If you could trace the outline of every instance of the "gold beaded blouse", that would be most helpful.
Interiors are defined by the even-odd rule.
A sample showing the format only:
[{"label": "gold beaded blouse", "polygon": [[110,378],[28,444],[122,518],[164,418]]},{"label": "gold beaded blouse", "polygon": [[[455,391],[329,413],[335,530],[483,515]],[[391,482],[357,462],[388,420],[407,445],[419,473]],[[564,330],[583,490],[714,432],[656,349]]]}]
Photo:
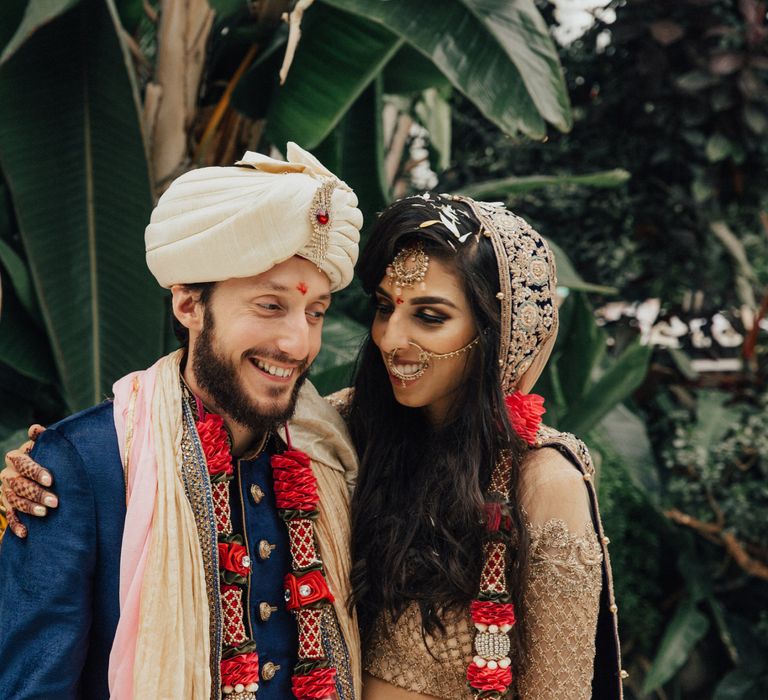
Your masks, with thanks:
[{"label": "gold beaded blouse", "polygon": [[[514,685],[515,697],[526,700],[622,698],[616,614],[607,544],[597,509],[591,460],[582,442],[544,427],[540,433],[542,449],[533,450],[524,467],[522,496],[531,539],[531,565],[523,605],[529,638],[527,658],[518,663]],[[394,625],[377,620],[370,645],[363,652],[363,668],[366,673],[406,690],[452,700],[474,698],[466,682],[466,669],[472,658],[474,629],[468,612],[444,618],[445,634],[423,638],[418,605],[412,604]]]},{"label": "gold beaded blouse", "polygon": [[[515,664],[514,696],[522,700],[585,700],[595,698],[615,700],[622,697],[620,660],[615,603],[607,544],[599,516],[593,480],[594,469],[586,446],[574,437],[543,426],[539,432],[538,449],[532,449],[523,470],[522,498],[531,540],[531,560],[523,607],[529,639],[527,658]],[[453,700],[474,698],[466,682],[466,670],[473,656],[474,628],[468,612],[444,617],[445,633],[423,637],[419,607],[413,603],[395,623],[381,618],[375,623],[369,646],[363,650],[363,670],[370,675],[408,691]],[[349,396],[345,391],[327,398],[344,415]]]}]

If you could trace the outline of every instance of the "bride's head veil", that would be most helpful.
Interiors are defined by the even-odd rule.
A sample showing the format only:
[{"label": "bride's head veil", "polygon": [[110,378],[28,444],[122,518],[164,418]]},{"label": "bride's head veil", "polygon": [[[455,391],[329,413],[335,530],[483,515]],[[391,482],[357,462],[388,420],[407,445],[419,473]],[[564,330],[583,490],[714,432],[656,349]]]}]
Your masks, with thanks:
[{"label": "bride's head veil", "polygon": [[[516,390],[526,394],[532,389],[542,372],[555,344],[558,326],[558,315],[556,299],[556,271],[553,253],[542,236],[524,220],[499,203],[478,202],[468,197],[425,193],[407,198],[409,206],[424,210],[424,220],[418,228],[432,228],[432,224],[440,224],[432,230],[444,237],[455,250],[461,245],[477,242],[484,237],[490,239],[496,259],[499,278],[500,330],[499,364],[502,391],[506,396]],[[456,204],[463,203],[468,210]]]},{"label": "bride's head veil", "polygon": [[466,197],[456,197],[469,206],[480,223],[480,234],[489,237],[493,245],[499,271],[501,318],[499,359],[502,389],[504,394],[512,393],[515,389],[527,394],[539,378],[554,347],[558,328],[558,313],[556,299],[556,270],[554,256],[543,237],[524,220],[498,203],[478,202]]}]

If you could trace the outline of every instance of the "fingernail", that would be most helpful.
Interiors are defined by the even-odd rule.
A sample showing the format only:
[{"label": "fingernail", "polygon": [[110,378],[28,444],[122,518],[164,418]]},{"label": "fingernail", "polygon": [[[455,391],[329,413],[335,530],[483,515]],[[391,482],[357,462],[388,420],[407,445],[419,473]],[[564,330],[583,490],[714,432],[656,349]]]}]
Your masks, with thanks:
[{"label": "fingernail", "polygon": [[50,475],[50,474],[45,473],[41,475],[40,481],[42,485],[46,486],[50,486],[52,483],[52,479]]},{"label": "fingernail", "polygon": [[53,507],[57,507],[58,503],[58,501],[57,497],[53,496],[46,496],[43,501],[46,506]]},{"label": "fingernail", "polygon": [[44,516],[47,512],[46,508],[40,505],[36,505],[35,507],[34,505],[33,511],[34,515],[40,516]]}]

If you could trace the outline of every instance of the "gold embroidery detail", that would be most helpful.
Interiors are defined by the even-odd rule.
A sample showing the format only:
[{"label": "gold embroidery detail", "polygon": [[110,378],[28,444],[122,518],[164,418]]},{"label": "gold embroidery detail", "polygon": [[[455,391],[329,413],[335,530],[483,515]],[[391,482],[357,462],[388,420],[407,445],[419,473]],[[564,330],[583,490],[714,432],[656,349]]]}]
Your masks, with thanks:
[{"label": "gold embroidery detail", "polygon": [[337,617],[332,605],[324,607],[321,622],[321,627],[323,635],[323,646],[325,655],[329,662],[337,671],[336,685],[339,692],[340,700],[351,700],[355,698],[348,650],[341,634]]},{"label": "gold embroidery detail", "polygon": [[333,190],[341,184],[335,177],[324,178],[314,195],[309,210],[310,222],[312,229],[312,234],[310,242],[310,254],[306,257],[318,266],[325,261],[328,250],[329,236],[332,223],[331,207]]},{"label": "gold embroidery detail", "polygon": [[[211,654],[212,699],[219,700],[219,688],[222,626],[217,554],[217,536],[215,523],[211,512],[209,517],[208,505],[210,498],[210,484],[207,470],[204,463],[199,464],[196,446],[196,436],[192,409],[188,402],[184,414],[181,447],[182,460],[181,468],[186,494],[193,512],[205,573],[206,592],[210,614],[209,630]],[[189,402],[190,398],[182,382],[185,401]]]},{"label": "gold embroidery detail", "polygon": [[[517,690],[520,697],[529,700],[541,698],[567,698],[571,700],[588,700],[591,696],[595,633],[601,587],[602,550],[592,528],[580,535],[571,534],[562,520],[550,520],[539,526],[529,526],[531,539],[531,574],[525,594],[525,607],[531,643],[531,653],[524,670],[519,675]],[[470,700],[473,696],[466,683],[466,668],[473,655],[473,627],[468,613],[449,613],[443,617],[446,633],[427,637],[427,647],[422,639],[420,613],[415,603],[409,606],[399,620],[387,630],[383,616],[375,623],[371,641],[365,653],[364,668],[370,674],[403,689],[453,700]]]},{"label": "gold embroidery detail", "polygon": [[501,206],[456,196],[456,200],[466,203],[480,222],[482,233],[491,239],[498,264],[501,301],[500,358],[502,389],[506,395],[513,391],[517,381],[523,374],[542,345],[557,330],[556,273],[554,256],[543,238],[523,219]]}]

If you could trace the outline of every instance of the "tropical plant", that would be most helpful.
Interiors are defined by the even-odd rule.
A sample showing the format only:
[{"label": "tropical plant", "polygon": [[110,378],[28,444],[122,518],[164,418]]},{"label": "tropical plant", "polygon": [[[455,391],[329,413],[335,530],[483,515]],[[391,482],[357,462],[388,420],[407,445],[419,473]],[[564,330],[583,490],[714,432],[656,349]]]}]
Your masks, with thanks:
[{"label": "tropical plant", "polygon": [[[454,111],[458,153],[443,182],[452,188],[490,177],[526,176],[537,172],[574,174],[619,167],[631,172],[633,178],[617,189],[584,191],[573,188],[537,190],[510,200],[569,252],[581,273],[593,282],[620,288],[620,298],[634,301],[659,296],[667,305],[680,304],[692,291],[703,290],[705,311],[744,302],[756,310],[761,300],[753,298],[754,279],[745,279],[743,264],[728,264],[738,242],[763,286],[768,284],[768,218],[764,215],[768,208],[768,28],[764,4],[755,0],[631,0],[613,1],[608,7],[614,14],[560,51],[574,112],[574,128],[564,135],[553,131],[545,143],[513,139],[491,128],[483,128],[483,116],[467,103]],[[550,18],[552,2],[538,4]]]},{"label": "tropical plant", "polygon": [[[659,296],[664,307],[676,313],[685,303],[701,316],[740,306],[744,337],[741,372],[696,374],[680,349],[654,351],[649,373],[628,401],[614,407],[586,436],[592,450],[602,457],[600,496],[606,529],[610,533],[625,662],[630,671],[625,690],[629,698],[751,698],[765,695],[765,564],[768,539],[761,524],[765,522],[764,391],[768,358],[764,320],[768,311],[766,103],[768,99],[768,33],[764,3],[747,0],[636,0],[609,4],[614,13],[560,53],[574,109],[574,129],[541,143],[509,137],[492,127],[470,103],[454,95],[455,158],[441,179],[446,187],[471,189],[479,178],[524,182],[532,171],[571,175],[620,166],[633,177],[613,189],[554,188],[496,193],[569,252],[575,267],[593,282],[618,288],[620,298],[632,303]],[[596,371],[589,348],[596,329],[578,322],[584,351],[557,355],[555,369],[568,386],[580,376],[580,367],[557,367],[571,357]],[[618,348],[629,347],[638,330],[626,324],[610,331],[607,355],[622,356]],[[559,413],[557,378],[544,375],[548,404]],[[565,341],[572,342],[568,313],[564,306]],[[552,19],[550,3],[539,2],[546,18]]]},{"label": "tropical plant", "polygon": [[[147,2],[140,0],[15,0],[0,7],[0,255],[4,294],[0,335],[1,406],[0,438],[36,418],[45,421],[108,396],[112,381],[125,372],[149,364],[170,342],[163,297],[142,263],[142,235],[153,201],[171,178],[191,166],[233,162],[243,149],[281,148],[289,138],[311,149],[355,188],[368,221],[395,193],[409,188],[409,144],[415,123],[431,131],[431,162],[438,171],[450,161],[450,93],[464,94],[498,129],[543,138],[548,125],[566,131],[572,116],[556,50],[533,0],[502,2],[459,0],[422,2],[361,0],[275,1],[210,0]],[[327,324],[325,354],[316,365],[320,388],[333,389],[343,378],[351,360],[349,341],[367,319],[353,288],[336,306],[342,311]],[[585,285],[563,256],[563,283],[576,288]],[[601,186],[621,181],[626,175],[614,172],[587,184]],[[288,27],[279,18],[289,12]]]}]

